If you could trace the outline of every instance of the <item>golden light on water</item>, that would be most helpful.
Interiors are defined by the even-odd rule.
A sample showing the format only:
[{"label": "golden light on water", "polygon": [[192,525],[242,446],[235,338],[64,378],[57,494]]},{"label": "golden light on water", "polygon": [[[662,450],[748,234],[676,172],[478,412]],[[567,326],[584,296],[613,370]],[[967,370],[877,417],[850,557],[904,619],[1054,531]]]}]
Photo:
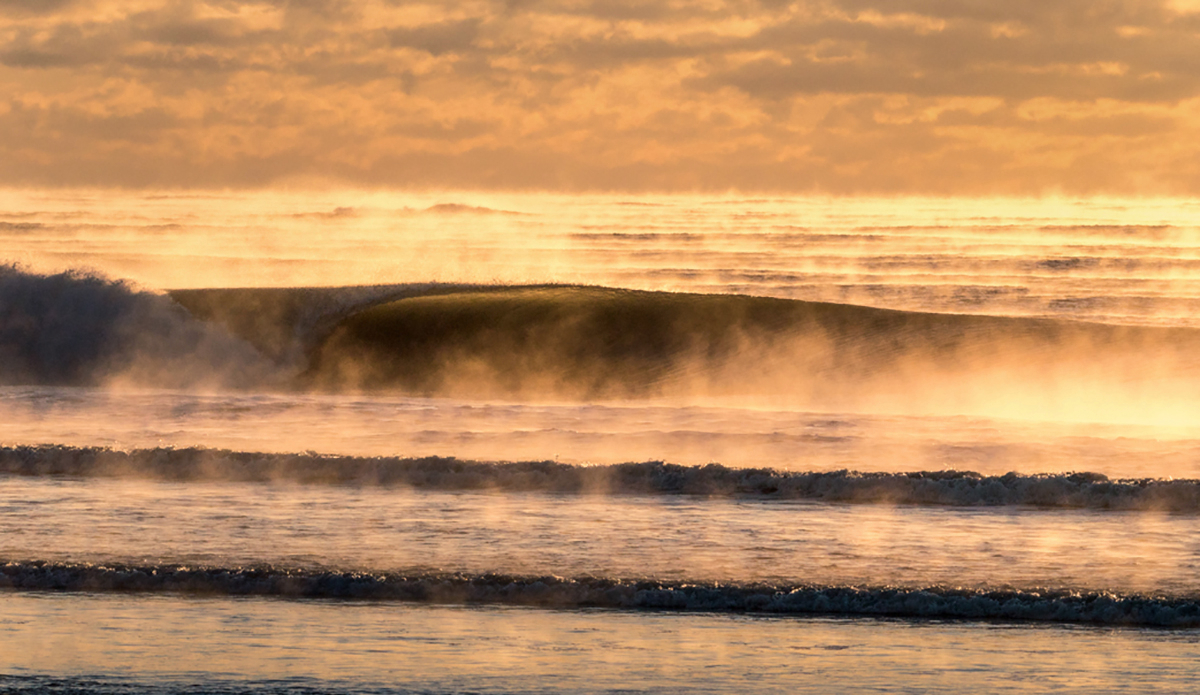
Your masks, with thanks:
[{"label": "golden light on water", "polygon": [[[1194,267],[1200,262],[1200,205],[1182,198],[992,198],[650,195],[364,191],[348,189],[251,192],[135,192],[6,190],[11,258],[37,273],[87,267],[150,289],[372,285],[357,302],[386,296],[389,286],[466,285],[579,284],[658,291],[746,295],[861,305],[909,311],[993,315],[1157,327],[1200,325]],[[1137,346],[1097,344],[1098,337],[1024,342],[1020,335],[988,337],[950,364],[915,343],[880,376],[868,376],[865,356],[861,376],[811,377],[827,371],[820,359],[800,357],[838,351],[820,330],[769,342],[732,324],[721,329],[743,344],[734,363],[719,368],[683,354],[673,357],[679,374],[638,397],[658,397],[677,404],[918,414],[957,414],[1037,420],[1188,426],[1193,377],[1176,338],[1125,337],[1152,350],[1136,357]],[[514,392],[494,355],[463,355],[464,366],[447,371],[444,395],[478,398],[567,399],[614,396],[615,392],[591,391],[584,380],[562,385],[551,347],[544,350],[546,363]],[[375,381],[374,372],[336,359],[322,383],[337,390],[360,389]],[[240,358],[230,363],[236,372],[249,364]],[[141,374],[164,373],[147,362]],[[216,370],[209,382],[220,383],[226,372]]]},{"label": "golden light on water", "polygon": [[[13,188],[0,190],[8,236],[5,259],[41,272],[87,267],[152,288],[282,286],[425,282],[516,283],[573,282],[652,289],[711,290],[719,287],[716,270],[834,273],[853,283],[878,274],[862,264],[872,257],[925,252],[931,258],[1017,258],[1021,256],[1119,258],[1131,254],[1191,258],[1200,244],[1200,205],[1193,199],[1156,197],[888,197],[518,193],[449,190],[425,192],[349,189],[142,191]],[[1134,271],[1130,279],[1187,282],[1191,276],[1180,266]],[[922,282],[921,275],[950,273],[966,283],[966,275],[932,267],[923,270],[896,268],[886,283]],[[671,265],[692,271],[694,280],[669,279]],[[762,254],[780,243],[788,255],[772,259]],[[763,286],[752,293],[777,295],[780,289]],[[808,232],[816,245],[797,245]],[[918,308],[901,302],[891,308]]]}]

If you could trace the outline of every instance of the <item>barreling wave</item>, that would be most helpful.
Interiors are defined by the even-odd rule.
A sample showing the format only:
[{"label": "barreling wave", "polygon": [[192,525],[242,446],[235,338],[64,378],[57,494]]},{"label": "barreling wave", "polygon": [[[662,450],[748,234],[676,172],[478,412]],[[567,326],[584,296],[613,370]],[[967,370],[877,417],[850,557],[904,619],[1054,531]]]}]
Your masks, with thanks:
[{"label": "barreling wave", "polygon": [[477,286],[439,283],[413,283],[334,287],[194,289],[173,290],[168,293],[171,298],[198,319],[217,324],[250,343],[263,354],[279,363],[303,370],[307,367],[307,361],[340,322],[360,311],[377,305],[413,297],[477,290]]},{"label": "barreling wave", "polygon": [[1012,620],[1133,626],[1200,627],[1200,598],[1177,597],[1054,590],[971,589],[944,587],[873,587],[791,584],[690,582],[598,577],[523,576],[493,573],[474,574],[415,571],[410,573],[371,573],[270,567],[200,567],[194,566],[63,563],[36,561],[0,564],[0,588],[39,591],[167,593],[231,596],[379,600],[445,604],[495,604],[567,609],[589,608],[893,617],[977,620]]},{"label": "barreling wave", "polygon": [[164,387],[222,386],[259,386],[276,382],[275,366],[241,339],[212,324],[199,321],[166,296],[136,290],[127,283],[84,272],[74,271],[46,275],[30,273],[9,265],[0,265],[0,384],[100,385],[117,381]]},{"label": "barreling wave", "polygon": [[1168,403],[1168,396],[1193,400],[1200,375],[1192,356],[1200,351],[1200,330],[1106,325],[1042,319],[910,312],[763,297],[655,292],[580,286],[478,286],[429,283],[351,287],[175,290],[164,296],[135,290],[125,283],[79,272],[40,275],[0,266],[0,383],[95,385],[123,378],[154,386],[186,387],[202,384],[336,391],[380,391],[433,396],[572,399],[768,397],[805,407],[881,407],[928,412],[951,406],[958,412],[987,412],[987,405],[1020,402],[1013,409],[1097,406],[1099,392],[1137,396],[1141,403]]},{"label": "barreling wave", "polygon": [[[269,355],[292,354],[300,368],[294,387],[330,391],[384,391],[430,396],[573,399],[670,397],[768,397],[805,407],[879,407],[927,412],[952,404],[962,412],[991,412],[996,404],[1021,402],[1004,413],[1023,414],[1065,403],[1102,411],[1101,402],[1121,393],[1162,405],[1168,394],[1192,399],[1196,389],[1180,385],[1188,378],[1200,380],[1192,355],[1200,351],[1200,330],[1106,325],[1058,320],[896,311],[860,306],[747,296],[655,292],[583,286],[473,286],[430,284],[322,289],[177,290],[170,295],[199,317],[221,323]],[[1104,399],[1096,395],[1103,386],[1110,387]]]},{"label": "barreling wave", "polygon": [[1047,508],[1200,513],[1200,481],[1171,479],[1114,480],[1097,473],[1017,474],[987,476],[967,471],[889,473],[847,471],[795,472],[761,468],[733,468],[715,464],[691,466],[654,462],[586,466],[563,464],[552,461],[484,462],[439,457],[407,458],[241,452],[206,448],[159,448],[124,451],[107,448],[45,445],[0,447],[0,473],[29,476],[129,477],[179,481],[294,482],[312,484],[341,484],[459,490],[628,495],[682,495],[779,500],[806,500],[841,503],[979,507],[1024,506]]}]

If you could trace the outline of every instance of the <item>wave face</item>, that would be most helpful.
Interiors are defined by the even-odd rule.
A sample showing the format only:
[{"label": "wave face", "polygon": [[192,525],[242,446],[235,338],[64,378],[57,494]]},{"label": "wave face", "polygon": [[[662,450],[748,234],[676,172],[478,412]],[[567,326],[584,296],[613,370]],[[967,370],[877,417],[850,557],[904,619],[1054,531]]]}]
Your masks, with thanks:
[{"label": "wave face", "polygon": [[[1127,392],[1149,383],[1156,392],[1197,374],[1191,355],[1200,347],[1200,330],[1119,326],[1039,319],[904,312],[858,306],[750,296],[654,292],[578,286],[462,286],[434,284],[310,290],[192,290],[171,295],[200,317],[217,320],[270,355],[302,354],[298,387],[330,391],[385,391],[428,396],[576,399],[670,397],[773,397],[806,407],[916,407],[928,412],[950,401],[960,410],[977,402],[991,407],[1012,401],[1096,403],[1099,385]],[[1177,396],[1195,393],[1179,386]]]},{"label": "wave face", "polygon": [[274,380],[274,367],[245,342],[212,325],[197,320],[167,297],[135,290],[125,283],[78,271],[46,275],[28,273],[11,266],[0,266],[0,384],[96,385],[118,381],[169,387],[204,385],[261,385]]},{"label": "wave face", "polygon": [[1056,403],[1087,404],[1112,403],[1131,411],[1129,394],[1160,403],[1193,397],[1200,376],[1191,357],[1200,347],[1200,330],[1117,326],[1037,319],[921,313],[763,297],[639,291],[577,286],[482,286],[423,284],[326,288],[179,290],[164,296],[134,290],[125,283],[78,272],[39,276],[8,266],[0,270],[0,384],[97,385],[122,380],[167,388],[203,385],[334,391],[380,391],[431,396],[532,399],[776,397],[791,405],[822,409],[850,407],[967,412],[1000,408],[1020,412]]},{"label": "wave face", "polygon": [[421,573],[370,573],[291,569],[266,566],[253,568],[32,562],[9,562],[0,566],[0,587],[19,590],[158,593],[301,598],[386,600],[446,604],[498,604],[567,609],[592,608],[642,610],[705,611],[987,620],[1039,621],[1131,626],[1200,627],[1200,601],[1194,598],[1088,593],[1061,590],[1029,591],[934,587],[914,588],[684,582],[595,577],[522,576],[502,574]]},{"label": "wave face", "polygon": [[686,466],[654,462],[583,466],[546,462],[481,462],[439,457],[411,458],[254,453],[202,448],[163,448],[122,451],[103,447],[0,446],[0,472],[28,476],[119,476],[181,481],[213,480],[251,482],[284,481],[314,484],[348,484],[458,490],[503,490],[575,494],[736,496],[769,500],[807,500],[844,503],[982,507],[1023,506],[1050,508],[1200,513],[1200,481],[1167,479],[1112,480],[1096,473],[1073,473],[987,476],[967,471],[889,473],[845,471],[791,472],[762,468],[731,468],[717,464]]},{"label": "wave face", "polygon": [[279,363],[304,368],[308,357],[342,320],[358,311],[383,303],[411,297],[468,290],[472,286],[432,283],[415,283],[343,287],[255,288],[171,290],[168,295],[197,318],[218,324],[251,344],[262,353]]}]

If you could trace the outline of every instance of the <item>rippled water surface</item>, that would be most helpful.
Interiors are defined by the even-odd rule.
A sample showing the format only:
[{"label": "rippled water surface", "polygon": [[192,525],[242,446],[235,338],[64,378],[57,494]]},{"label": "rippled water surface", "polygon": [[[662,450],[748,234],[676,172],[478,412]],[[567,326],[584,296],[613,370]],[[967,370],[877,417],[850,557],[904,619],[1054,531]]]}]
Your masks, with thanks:
[{"label": "rippled water surface", "polygon": [[427,398],[301,394],[192,393],[177,391],[113,391],[68,387],[0,387],[0,442],[7,444],[61,444],[134,448],[206,446],[238,451],[323,453],[363,456],[450,456],[478,460],[554,460],[566,463],[595,464],[661,460],[690,466],[716,462],[731,466],[806,471],[849,469],[862,471],[967,470],[987,474],[1090,471],[1116,478],[1168,477],[1200,479],[1200,428],[1172,425],[1038,421],[945,415],[922,416],[631,402],[538,404]]},{"label": "rippled water surface", "polygon": [[[1191,687],[1200,644],[1190,633],[943,622],[808,619],[512,609],[200,599],[25,595],[5,598],[6,619],[0,629],[0,686],[16,692],[71,692],[73,687],[95,692],[449,692],[516,693],[699,692],[825,693],[830,692],[1183,692]],[[54,680],[34,675],[56,673]]]},{"label": "rippled water surface", "polygon": [[[990,508],[970,509],[733,500],[703,498],[455,492],[327,486],[0,478],[0,557],[102,563],[108,562],[243,566],[267,563],[280,566],[382,571],[438,570],[480,574],[489,572],[730,582],[770,581],[840,586],[873,585],[1058,588],[1190,596],[1200,594],[1200,541],[1193,514]],[[54,520],[32,525],[31,519]]]},{"label": "rippled water surface", "polygon": [[696,292],[739,293],[930,311],[1047,316],[1175,325],[1198,325],[1200,316],[1200,205],[1190,200],[1088,200],[760,198],[696,196],[643,197],[329,192],[285,194],[140,194],[5,192],[0,222],[5,260],[22,262],[37,270],[90,267],[155,288],[334,285],[415,282],[564,282]]}]

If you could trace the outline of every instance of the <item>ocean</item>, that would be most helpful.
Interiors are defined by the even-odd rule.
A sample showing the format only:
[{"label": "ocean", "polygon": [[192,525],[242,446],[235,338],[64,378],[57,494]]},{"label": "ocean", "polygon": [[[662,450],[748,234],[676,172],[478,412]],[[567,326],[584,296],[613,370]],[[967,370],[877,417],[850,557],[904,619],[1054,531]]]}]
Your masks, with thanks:
[{"label": "ocean", "polygon": [[1200,203],[1165,199],[752,198],[733,194],[650,196],[329,191],[212,193],[12,190],[0,194],[0,598],[0,691],[73,693],[1064,692],[1179,692],[1193,686],[1200,649]]}]

